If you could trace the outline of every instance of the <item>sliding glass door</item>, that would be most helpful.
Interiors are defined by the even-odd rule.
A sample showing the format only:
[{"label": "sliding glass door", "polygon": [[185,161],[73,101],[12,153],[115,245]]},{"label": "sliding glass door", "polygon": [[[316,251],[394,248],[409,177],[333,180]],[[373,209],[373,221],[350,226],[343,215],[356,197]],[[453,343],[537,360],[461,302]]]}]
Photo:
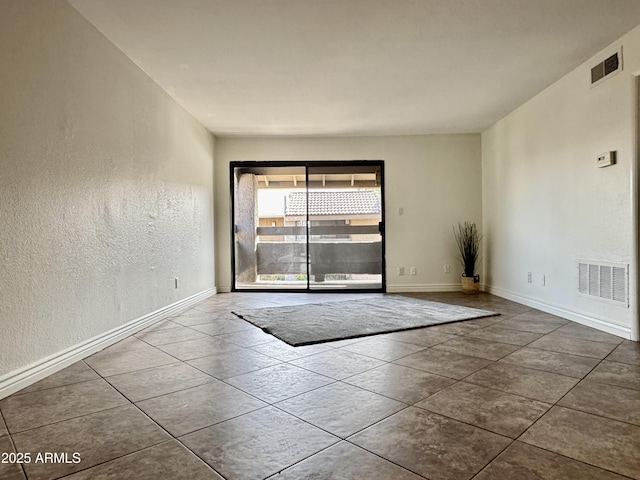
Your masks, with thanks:
[{"label": "sliding glass door", "polygon": [[382,289],[382,236],[381,165],[331,165],[309,165],[307,169],[309,181],[307,194],[308,198],[308,240],[309,284],[310,289],[345,288]]},{"label": "sliding glass door", "polygon": [[312,290],[335,291],[351,290],[384,291],[383,166],[382,161],[363,161],[337,162],[233,162],[231,166],[233,233],[233,290]]}]

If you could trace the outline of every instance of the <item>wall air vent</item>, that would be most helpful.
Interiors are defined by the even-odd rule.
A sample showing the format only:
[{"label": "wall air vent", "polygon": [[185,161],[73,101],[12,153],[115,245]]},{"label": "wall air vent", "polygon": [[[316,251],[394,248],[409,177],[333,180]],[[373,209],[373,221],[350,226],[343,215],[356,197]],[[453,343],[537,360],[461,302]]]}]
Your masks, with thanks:
[{"label": "wall air vent", "polygon": [[622,70],[622,49],[620,48],[615,53],[609,56],[591,69],[591,85],[592,87],[601,83],[616,73]]},{"label": "wall air vent", "polygon": [[578,292],[591,297],[595,297],[628,306],[628,265],[624,264],[594,263],[596,262],[578,262]]}]

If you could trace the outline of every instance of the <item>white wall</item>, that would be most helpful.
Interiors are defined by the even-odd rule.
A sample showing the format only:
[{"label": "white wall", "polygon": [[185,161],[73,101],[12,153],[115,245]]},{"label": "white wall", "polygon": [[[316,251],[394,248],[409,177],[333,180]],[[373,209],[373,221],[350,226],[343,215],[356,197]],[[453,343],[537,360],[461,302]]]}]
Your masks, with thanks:
[{"label": "white wall", "polygon": [[[420,291],[458,289],[462,270],[456,258],[456,248],[452,228],[458,221],[471,220],[481,226],[481,181],[480,136],[476,134],[458,135],[320,138],[216,138],[215,180],[216,268],[217,287],[219,291],[227,291],[231,288],[229,162],[248,160],[385,160],[386,251],[387,283],[388,291]],[[405,266],[407,276],[396,276],[397,266]],[[451,264],[452,272],[444,275],[443,265]],[[417,276],[408,275],[410,266],[417,267]],[[405,213],[399,217],[398,210],[401,206]]]},{"label": "white wall", "polygon": [[[640,69],[640,26],[482,133],[483,203],[485,245],[485,269],[491,292],[618,334],[629,337],[636,318],[634,247],[632,171],[636,162],[634,76]],[[580,295],[577,291],[577,260],[631,264],[631,307],[627,307]],[[623,45],[624,71],[590,89],[590,68],[614,52],[618,45]],[[596,156],[610,150],[617,150],[618,164],[607,168],[596,168]],[[527,272],[533,272],[533,284],[527,284]],[[546,275],[546,286],[540,284],[540,275]]]},{"label": "white wall", "polygon": [[[56,354],[175,302],[214,287],[212,187],[214,142],[211,135],[63,0],[0,0],[0,245],[0,387],[21,372]],[[182,279],[178,289],[174,289],[174,276]]]}]

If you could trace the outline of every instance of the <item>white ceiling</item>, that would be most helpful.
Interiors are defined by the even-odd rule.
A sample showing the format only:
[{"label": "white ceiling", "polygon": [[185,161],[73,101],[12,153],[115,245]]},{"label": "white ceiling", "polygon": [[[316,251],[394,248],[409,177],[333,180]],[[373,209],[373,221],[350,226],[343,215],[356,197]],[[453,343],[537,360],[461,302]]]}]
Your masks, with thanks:
[{"label": "white ceiling", "polygon": [[375,135],[480,132],[640,23],[640,0],[67,0],[208,129],[219,135]]}]

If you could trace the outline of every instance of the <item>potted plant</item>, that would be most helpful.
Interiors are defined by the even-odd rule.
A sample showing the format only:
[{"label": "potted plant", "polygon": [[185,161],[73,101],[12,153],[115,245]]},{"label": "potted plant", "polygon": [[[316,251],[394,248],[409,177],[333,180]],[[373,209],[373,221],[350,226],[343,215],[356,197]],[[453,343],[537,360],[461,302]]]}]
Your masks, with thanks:
[{"label": "potted plant", "polygon": [[482,236],[473,222],[466,221],[458,224],[457,228],[454,227],[454,234],[458,246],[461,262],[463,267],[462,284],[463,292],[469,294],[479,293],[480,277],[476,273],[476,269],[480,255],[480,244]]}]

